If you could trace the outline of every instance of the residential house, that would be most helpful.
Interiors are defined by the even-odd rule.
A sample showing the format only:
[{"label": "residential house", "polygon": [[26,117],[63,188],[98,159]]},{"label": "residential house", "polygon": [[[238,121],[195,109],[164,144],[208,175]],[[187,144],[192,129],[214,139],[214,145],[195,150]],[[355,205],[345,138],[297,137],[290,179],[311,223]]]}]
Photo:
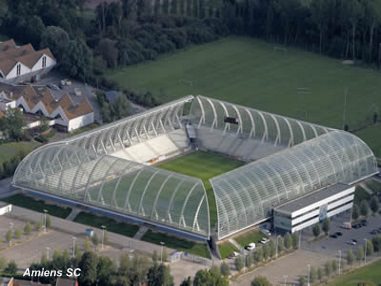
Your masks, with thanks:
[{"label": "residential house", "polygon": [[[49,119],[49,125],[55,125],[58,129],[70,132],[74,130],[90,124],[94,122],[94,112],[91,105],[85,96],[80,101],[77,98],[75,103],[67,93],[65,93],[58,97],[52,93],[50,89],[46,87],[26,85],[4,85],[0,85],[0,108],[3,112],[9,108],[20,108],[27,114],[39,115]],[[38,126],[41,122],[37,121],[29,124],[28,127],[31,128]]]},{"label": "residential house", "polygon": [[33,80],[37,80],[44,74],[51,70],[56,64],[56,60],[49,48],[36,51],[30,43],[22,46],[17,46],[13,39],[11,39],[0,43],[0,81],[10,83],[23,82]]}]

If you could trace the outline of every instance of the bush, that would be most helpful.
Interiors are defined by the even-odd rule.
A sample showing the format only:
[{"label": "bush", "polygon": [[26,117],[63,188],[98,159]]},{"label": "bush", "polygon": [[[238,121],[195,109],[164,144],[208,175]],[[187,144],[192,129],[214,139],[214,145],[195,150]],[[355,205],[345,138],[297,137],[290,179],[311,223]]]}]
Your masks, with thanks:
[{"label": "bush", "polygon": [[235,266],[237,270],[238,271],[240,272],[244,267],[245,265],[244,260],[242,256],[237,256],[239,257],[236,257],[234,262],[235,264]]},{"label": "bush", "polygon": [[223,262],[220,267],[220,271],[223,276],[229,276],[230,274],[230,269],[229,265],[225,262]]},{"label": "bush", "polygon": [[252,280],[251,285],[252,286],[270,286],[272,285],[268,280],[266,277],[262,276],[257,276],[259,277],[256,277]]}]

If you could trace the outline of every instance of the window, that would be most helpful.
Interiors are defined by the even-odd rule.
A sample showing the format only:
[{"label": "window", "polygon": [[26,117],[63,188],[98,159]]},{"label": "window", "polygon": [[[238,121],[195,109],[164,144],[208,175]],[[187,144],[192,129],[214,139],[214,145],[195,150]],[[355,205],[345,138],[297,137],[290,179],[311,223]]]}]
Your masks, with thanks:
[{"label": "window", "polygon": [[42,61],[42,68],[45,68],[46,66],[46,56],[43,56]]},{"label": "window", "polygon": [[18,77],[21,73],[21,64],[17,64],[16,69],[17,67],[17,75]]}]

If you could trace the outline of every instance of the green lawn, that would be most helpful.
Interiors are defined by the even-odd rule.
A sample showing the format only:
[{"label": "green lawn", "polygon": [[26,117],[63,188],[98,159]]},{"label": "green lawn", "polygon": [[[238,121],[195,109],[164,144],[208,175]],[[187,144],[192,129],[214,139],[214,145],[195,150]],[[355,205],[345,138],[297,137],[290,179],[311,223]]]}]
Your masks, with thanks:
[{"label": "green lawn", "polygon": [[33,141],[29,142],[25,141],[26,142],[21,141],[23,142],[13,142],[0,144],[0,163],[7,161],[11,159],[16,155],[21,152],[25,154],[29,153],[40,145],[40,143]]},{"label": "green lawn", "polygon": [[364,140],[378,157],[381,157],[381,124],[377,124],[379,125],[372,126],[360,131],[355,133],[358,136]]},{"label": "green lawn", "polygon": [[46,203],[41,200],[37,200],[31,197],[20,194],[18,194],[3,199],[1,200],[10,203],[17,206],[33,210],[42,213],[44,209],[46,209],[50,215],[62,218],[66,218],[70,213],[71,212],[71,208],[67,207],[62,207]]},{"label": "green lawn", "polygon": [[253,230],[245,233],[236,237],[234,237],[234,240],[238,243],[243,247],[244,247],[250,243],[252,242],[257,243],[264,237],[266,237],[258,230]]},{"label": "green lawn", "polygon": [[210,254],[208,250],[207,245],[203,243],[198,243],[183,239],[182,239],[162,233],[155,232],[149,229],[142,238],[143,241],[152,242],[150,243],[160,244],[160,242],[164,242],[167,247],[190,253],[196,255],[203,257],[210,258]]},{"label": "green lawn", "polygon": [[167,161],[157,165],[159,167],[168,170],[199,178],[203,181],[205,187],[207,192],[210,211],[211,226],[214,226],[217,220],[216,213],[216,206],[213,192],[210,184],[209,179],[213,177],[227,172],[238,167],[242,166],[244,162],[232,159],[217,153],[198,151],[184,156]]},{"label": "green lawn", "polygon": [[234,245],[227,241],[218,245],[220,254],[222,259],[224,259],[226,258],[235,251],[239,252],[238,251]]},{"label": "green lawn", "polygon": [[[345,94],[347,93],[346,119],[350,129],[361,125],[366,121],[370,121],[374,112],[381,110],[381,74],[375,70],[344,65],[338,60],[288,47],[286,52],[277,51],[272,44],[251,38],[237,37],[229,37],[210,43],[191,47],[171,55],[162,56],[158,60],[141,64],[113,70],[107,72],[109,78],[117,81],[121,87],[128,88],[138,91],[150,91],[159,96],[162,101],[167,101],[190,94],[200,94],[254,107],[260,109],[290,116],[333,127],[339,128],[343,127],[343,115]],[[358,135],[366,140],[377,153],[381,156],[380,143],[381,125],[367,130],[360,131]],[[298,92],[298,88],[307,88],[307,93]]]},{"label": "green lawn", "polygon": [[80,223],[99,228],[103,225],[107,227],[105,228],[109,231],[130,237],[132,237],[135,235],[139,228],[137,225],[127,224],[128,223],[117,222],[114,220],[110,218],[97,216],[89,213],[81,212],[82,213],[78,214],[74,221]]},{"label": "green lawn", "polygon": [[340,277],[328,284],[330,286],[356,286],[361,285],[374,286],[378,286],[381,281],[381,260],[378,261],[354,271]]}]

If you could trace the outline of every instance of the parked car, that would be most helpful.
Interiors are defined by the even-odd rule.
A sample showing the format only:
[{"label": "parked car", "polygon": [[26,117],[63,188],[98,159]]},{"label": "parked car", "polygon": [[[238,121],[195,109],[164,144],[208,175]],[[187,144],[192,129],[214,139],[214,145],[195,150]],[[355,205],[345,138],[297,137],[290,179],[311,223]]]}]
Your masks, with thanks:
[{"label": "parked car", "polygon": [[252,242],[253,243],[249,243],[246,247],[245,245],[245,249],[251,251],[255,249],[256,248],[256,244]]},{"label": "parked car", "polygon": [[55,84],[48,84],[47,86],[52,89],[55,90],[60,90],[60,88]]},{"label": "parked car", "polygon": [[230,259],[234,258],[240,255],[239,254],[239,253],[235,251],[232,252],[234,253],[232,253],[227,257]]},{"label": "parked car", "polygon": [[352,226],[351,222],[345,222],[342,224],[342,228],[347,229],[351,229],[352,227]]},{"label": "parked car", "polygon": [[264,235],[269,236],[271,236],[271,233],[268,229],[262,228],[261,231]]},{"label": "parked car", "polygon": [[347,244],[351,245],[355,245],[358,243],[352,240],[349,241],[347,241]]},{"label": "parked car", "polygon": [[339,237],[335,234],[331,234],[330,236],[331,238],[335,238],[335,239]]},{"label": "parked car", "polygon": [[361,220],[361,225],[363,226],[367,226],[368,223],[367,220],[363,219],[365,220]]},{"label": "parked car", "polygon": [[341,237],[343,235],[342,232],[339,231],[335,233],[338,237]]},{"label": "parked car", "polygon": [[266,244],[270,242],[271,241],[267,238],[262,238],[260,242],[262,244]]}]

